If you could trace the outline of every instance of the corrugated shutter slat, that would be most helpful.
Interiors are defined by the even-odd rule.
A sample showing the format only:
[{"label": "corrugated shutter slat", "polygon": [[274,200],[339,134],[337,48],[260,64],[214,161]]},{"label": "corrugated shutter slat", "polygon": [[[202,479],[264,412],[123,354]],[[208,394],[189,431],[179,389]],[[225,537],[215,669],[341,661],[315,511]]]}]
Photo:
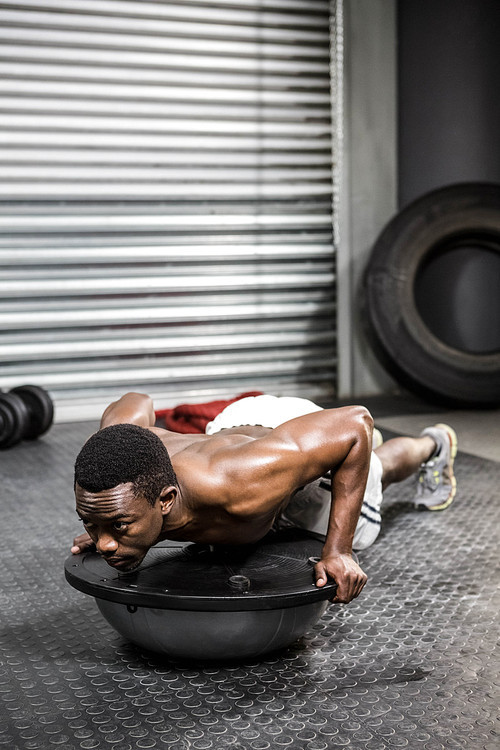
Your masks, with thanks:
[{"label": "corrugated shutter slat", "polygon": [[332,142],[330,64],[329,0],[221,0],[217,2],[138,2],[134,0],[29,0],[0,3],[0,389],[30,382],[47,387],[56,401],[58,420],[98,416],[104,406],[127,389],[150,391],[158,407],[231,395],[253,389],[306,396],[325,402],[335,393],[335,260],[332,232]]}]

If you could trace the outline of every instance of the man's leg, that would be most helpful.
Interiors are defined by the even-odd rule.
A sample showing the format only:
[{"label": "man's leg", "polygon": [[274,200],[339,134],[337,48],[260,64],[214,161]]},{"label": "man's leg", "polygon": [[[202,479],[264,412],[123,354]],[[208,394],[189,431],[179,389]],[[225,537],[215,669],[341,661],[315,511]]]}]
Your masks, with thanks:
[{"label": "man's leg", "polygon": [[417,472],[421,464],[426,462],[436,449],[436,444],[430,436],[424,436],[419,438],[399,437],[386,441],[375,451],[382,463],[383,470],[382,479],[382,487],[384,491],[389,485],[403,481]]},{"label": "man's leg", "polygon": [[390,484],[400,482],[419,471],[419,481],[414,503],[417,507],[433,510],[445,509],[453,500],[456,490],[456,482],[453,471],[453,464],[457,449],[457,438],[451,427],[440,424],[425,429],[419,438],[402,437],[389,440],[374,451],[381,461],[383,469],[382,478],[382,486],[384,491]]}]

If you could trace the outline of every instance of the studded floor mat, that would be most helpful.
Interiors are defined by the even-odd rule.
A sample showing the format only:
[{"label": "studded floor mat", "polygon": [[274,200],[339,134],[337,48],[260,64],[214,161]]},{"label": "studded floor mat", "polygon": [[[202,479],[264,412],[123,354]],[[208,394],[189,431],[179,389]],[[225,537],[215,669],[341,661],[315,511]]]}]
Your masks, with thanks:
[{"label": "studded floor mat", "polygon": [[498,647],[500,599],[500,465],[459,453],[456,465],[458,492],[452,507],[441,513],[419,513],[410,506],[411,485],[407,482],[387,491],[382,533],[375,545],[359,557],[370,579],[361,598],[347,606],[331,606],[309,634],[284,651],[262,658],[226,664],[172,662],[128,644],[103,620],[93,599],[71,588],[64,579],[63,566],[73,536],[80,531],[72,494],[72,461],[95,425],[85,423],[56,426],[38,442],[24,443],[0,454],[1,531],[0,602],[0,745],[11,750],[143,750],[150,747],[177,750],[258,750],[296,748],[301,750],[409,748],[427,750],[499,750],[500,669]]}]

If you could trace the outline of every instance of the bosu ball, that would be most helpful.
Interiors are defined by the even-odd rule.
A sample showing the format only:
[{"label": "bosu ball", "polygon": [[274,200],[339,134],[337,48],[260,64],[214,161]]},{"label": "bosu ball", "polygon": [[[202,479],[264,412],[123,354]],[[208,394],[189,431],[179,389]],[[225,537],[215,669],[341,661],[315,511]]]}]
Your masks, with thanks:
[{"label": "bosu ball", "polygon": [[66,580],[76,589],[95,598],[99,609],[108,622],[123,636],[144,649],[158,652],[173,658],[204,660],[239,659],[258,656],[288,646],[312,628],[322,615],[336,591],[336,584],[330,581],[322,588],[315,587],[314,566],[321,553],[323,542],[312,534],[296,529],[286,529],[270,534],[256,545],[229,547],[165,541],[151,548],[139,568],[129,573],[114,570],[94,551],[69,556],[65,563]]}]

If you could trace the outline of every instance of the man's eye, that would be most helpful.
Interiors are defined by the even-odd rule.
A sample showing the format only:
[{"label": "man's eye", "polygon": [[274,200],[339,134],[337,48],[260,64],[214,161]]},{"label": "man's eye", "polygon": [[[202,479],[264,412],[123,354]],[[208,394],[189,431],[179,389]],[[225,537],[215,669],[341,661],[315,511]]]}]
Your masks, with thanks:
[{"label": "man's eye", "polygon": [[118,521],[120,522],[115,522],[113,523],[113,527],[118,531],[125,531],[127,528],[129,524],[125,522],[122,522]]}]

